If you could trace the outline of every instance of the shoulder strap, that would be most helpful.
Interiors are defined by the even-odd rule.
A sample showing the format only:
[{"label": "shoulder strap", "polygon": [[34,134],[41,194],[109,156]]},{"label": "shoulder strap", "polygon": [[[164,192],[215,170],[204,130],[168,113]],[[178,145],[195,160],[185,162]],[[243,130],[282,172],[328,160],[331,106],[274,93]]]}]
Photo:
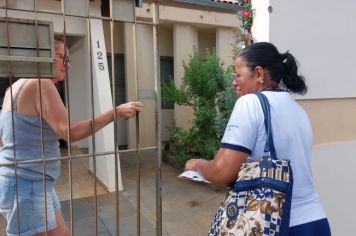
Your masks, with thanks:
[{"label": "shoulder strap", "polygon": [[18,95],[22,89],[25,84],[26,84],[27,80],[25,80],[21,83],[23,84],[20,84],[19,88],[15,91],[15,93],[13,97],[13,107],[14,111],[17,111],[17,101]]},{"label": "shoulder strap", "polygon": [[272,158],[275,159],[277,159],[272,133],[271,118],[270,110],[270,106],[267,98],[264,94],[260,93],[256,93],[257,97],[259,98],[264,115],[264,120],[267,136],[267,140],[264,151],[270,153]]}]

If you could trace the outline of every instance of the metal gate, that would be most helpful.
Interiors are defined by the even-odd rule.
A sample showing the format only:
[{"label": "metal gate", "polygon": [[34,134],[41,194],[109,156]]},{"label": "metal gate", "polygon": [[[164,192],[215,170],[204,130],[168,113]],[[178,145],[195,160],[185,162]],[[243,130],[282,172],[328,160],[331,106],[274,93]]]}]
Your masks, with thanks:
[{"label": "metal gate", "polygon": [[[118,40],[117,36],[120,26],[124,25],[126,42],[123,46],[131,45],[129,50],[124,48],[125,56],[130,57],[125,59],[126,67],[126,98],[143,102],[145,106],[145,111],[133,120],[127,122],[127,148],[118,150],[118,137],[119,121],[115,116],[113,125],[108,132],[113,134],[113,146],[109,148],[97,148],[103,135],[98,138],[96,133],[92,132],[91,138],[87,141],[89,149],[87,153],[78,153],[73,147],[70,138],[67,143],[67,153],[55,158],[42,155],[38,160],[24,161],[16,161],[16,151],[14,162],[0,165],[12,165],[16,168],[20,165],[35,163],[45,166],[47,162],[57,160],[68,163],[68,170],[60,175],[67,175],[68,181],[69,216],[68,225],[71,235],[75,235],[76,223],[74,210],[76,202],[73,196],[75,191],[73,187],[73,161],[89,159],[89,169],[94,177],[93,186],[93,235],[100,235],[100,219],[98,209],[98,197],[97,182],[100,182],[98,164],[104,158],[114,166],[114,177],[109,177],[109,183],[114,178],[113,184],[115,211],[115,235],[123,235],[119,218],[122,208],[120,204],[120,165],[119,154],[131,153],[136,159],[136,191],[135,195],[136,219],[136,235],[141,235],[141,174],[140,170],[142,156],[149,151],[154,152],[155,174],[155,235],[162,235],[161,165],[161,109],[159,69],[159,45],[158,41],[159,29],[159,22],[158,1],[153,1],[146,13],[150,15],[150,19],[138,20],[136,14],[142,5],[142,1],[138,0],[61,0],[44,1],[40,0],[1,0],[0,5],[0,72],[1,82],[11,86],[19,77],[29,77],[38,79],[51,77],[55,76],[54,59],[54,34],[63,35],[65,46],[72,46],[72,50],[76,55],[76,60],[72,60],[73,67],[82,60],[88,60],[88,66],[80,69],[89,77],[84,82],[84,89],[73,91],[72,84],[77,83],[76,78],[72,78],[67,68],[63,95],[69,118],[73,115],[80,118],[81,114],[77,110],[78,106],[86,107],[92,120],[92,130],[95,130],[93,119],[100,110],[95,104],[101,101],[104,92],[96,88],[102,84],[97,78],[103,78],[97,73],[108,72],[107,66],[105,45],[110,51],[109,57],[111,61],[111,88],[112,108],[116,107],[117,83],[115,76],[115,46]],[[139,51],[137,47],[137,39],[141,36],[137,32],[137,28],[142,26],[152,32],[152,38],[148,40],[151,44],[153,72],[153,80],[142,79],[145,75],[138,73],[138,67]],[[147,132],[147,127],[142,127],[142,121],[147,119],[146,110],[154,114],[152,121],[154,132],[153,142],[142,142],[142,132]],[[88,105],[80,103],[74,99],[74,95],[85,97],[85,94],[89,95]],[[141,82],[150,83],[147,87],[141,86]],[[47,215],[46,201],[43,205]],[[77,108],[73,113],[72,103]],[[104,29],[97,30],[104,25],[108,26]],[[43,132],[41,126],[41,137],[43,141]],[[45,182],[43,177],[43,187],[46,188]],[[78,49],[79,45],[85,45]],[[70,137],[70,129],[67,130]]]}]

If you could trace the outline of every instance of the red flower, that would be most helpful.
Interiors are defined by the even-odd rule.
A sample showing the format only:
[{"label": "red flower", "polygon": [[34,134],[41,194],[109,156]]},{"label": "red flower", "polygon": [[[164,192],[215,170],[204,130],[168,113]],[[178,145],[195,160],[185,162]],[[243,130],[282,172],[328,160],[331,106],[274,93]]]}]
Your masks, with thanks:
[{"label": "red flower", "polygon": [[251,3],[251,0],[246,1],[249,3]]},{"label": "red flower", "polygon": [[243,11],[242,16],[244,17],[248,17],[252,14],[251,13],[250,11],[245,11],[247,10]]}]

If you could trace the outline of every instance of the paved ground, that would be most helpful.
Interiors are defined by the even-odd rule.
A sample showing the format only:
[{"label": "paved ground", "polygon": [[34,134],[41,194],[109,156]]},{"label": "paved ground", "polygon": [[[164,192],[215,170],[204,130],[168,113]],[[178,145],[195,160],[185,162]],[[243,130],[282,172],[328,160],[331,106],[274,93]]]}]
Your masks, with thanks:
[{"label": "paved ground", "polygon": [[[207,235],[211,220],[219,204],[226,194],[226,191],[204,184],[176,178],[181,172],[163,163],[161,169],[162,177],[162,229],[163,235],[176,236],[192,236]],[[146,153],[141,159],[142,170],[141,171],[141,200],[143,211],[149,218],[155,220],[155,168],[154,153]],[[134,154],[130,155],[122,155],[121,160],[123,172],[123,182],[125,190],[135,200],[136,192],[136,183],[135,179],[136,171],[133,164],[136,160]]]},{"label": "paved ground", "polygon": [[[190,181],[178,179],[177,175],[181,172],[163,163],[161,167],[162,183],[162,231],[164,236],[195,236],[206,235],[212,218],[219,204],[225,195],[225,190],[208,185]],[[135,152],[131,154],[121,154],[120,156],[124,189],[119,196],[120,217],[119,218],[119,234],[125,236],[132,236],[137,235],[136,226],[136,159]],[[156,199],[155,176],[155,152],[140,153],[141,167],[141,235],[146,236],[156,235]],[[95,214],[93,201],[94,197],[82,197],[73,200],[74,235],[79,236],[83,236],[96,235],[95,228]],[[98,235],[116,235],[115,198],[115,194],[111,193],[104,193],[100,192],[98,196]],[[70,222],[69,215],[69,201],[62,201],[62,210],[68,226]],[[0,236],[5,235],[4,230],[5,225],[3,219],[0,219]]]}]

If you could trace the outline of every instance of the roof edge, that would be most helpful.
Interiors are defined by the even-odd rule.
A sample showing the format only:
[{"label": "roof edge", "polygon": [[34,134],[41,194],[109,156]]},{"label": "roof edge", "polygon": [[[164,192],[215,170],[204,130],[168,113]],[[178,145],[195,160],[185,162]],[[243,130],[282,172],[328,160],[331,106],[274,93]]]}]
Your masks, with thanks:
[{"label": "roof edge", "polygon": [[235,3],[229,2],[225,2],[210,0],[172,0],[176,2],[186,3],[194,5],[197,5],[210,7],[222,9],[231,10],[237,11],[242,10],[242,7],[239,5]]}]

